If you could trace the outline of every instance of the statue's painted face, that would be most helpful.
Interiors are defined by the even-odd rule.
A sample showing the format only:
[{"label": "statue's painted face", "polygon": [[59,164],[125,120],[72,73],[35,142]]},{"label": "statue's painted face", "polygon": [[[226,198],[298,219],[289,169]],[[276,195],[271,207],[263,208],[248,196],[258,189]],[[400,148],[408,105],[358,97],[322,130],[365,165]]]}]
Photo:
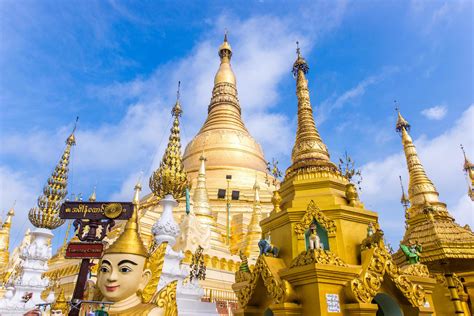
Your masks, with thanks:
[{"label": "statue's painted face", "polygon": [[147,269],[144,269],[146,260],[147,259],[139,255],[125,254],[106,254],[100,263],[97,283],[100,290],[106,300],[113,302],[118,302],[128,298],[136,294],[138,290],[143,290],[151,276],[151,271]]},{"label": "statue's painted face", "polygon": [[52,310],[51,313],[51,315],[59,316],[63,316],[63,314],[61,310]]}]

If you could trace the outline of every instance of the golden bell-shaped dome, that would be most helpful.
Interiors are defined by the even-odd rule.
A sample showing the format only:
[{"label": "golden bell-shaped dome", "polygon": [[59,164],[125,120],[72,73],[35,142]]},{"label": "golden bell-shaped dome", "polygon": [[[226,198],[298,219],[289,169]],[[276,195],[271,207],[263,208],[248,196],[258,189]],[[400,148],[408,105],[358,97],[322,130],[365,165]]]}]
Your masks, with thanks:
[{"label": "golden bell-shaped dome", "polygon": [[[200,155],[205,152],[207,160],[208,177],[212,177],[213,169],[227,170],[232,169],[252,169],[252,175],[257,171],[266,172],[266,162],[261,147],[248,132],[241,118],[241,110],[237,94],[235,75],[231,68],[230,61],[232,51],[226,35],[223,43],[219,48],[219,55],[221,63],[215,77],[211,101],[208,110],[208,116],[202,128],[192,141],[186,147],[183,160],[186,171],[197,174],[200,164]],[[252,187],[253,183],[249,183],[248,187]]]}]

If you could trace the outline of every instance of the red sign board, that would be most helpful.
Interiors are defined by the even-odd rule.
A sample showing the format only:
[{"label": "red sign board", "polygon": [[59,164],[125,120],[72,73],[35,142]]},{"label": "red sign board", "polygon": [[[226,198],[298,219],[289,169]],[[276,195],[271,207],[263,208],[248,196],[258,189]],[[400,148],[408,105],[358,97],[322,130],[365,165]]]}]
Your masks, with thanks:
[{"label": "red sign board", "polygon": [[104,247],[102,243],[96,243],[74,242],[70,242],[66,250],[66,259],[97,259],[102,257],[103,253]]}]

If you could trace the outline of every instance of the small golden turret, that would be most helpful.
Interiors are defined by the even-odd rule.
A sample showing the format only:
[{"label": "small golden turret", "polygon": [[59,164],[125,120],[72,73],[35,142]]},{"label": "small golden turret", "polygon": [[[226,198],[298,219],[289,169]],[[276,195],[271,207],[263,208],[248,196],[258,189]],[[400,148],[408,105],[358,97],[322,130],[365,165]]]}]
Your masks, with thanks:
[{"label": "small golden turret", "polygon": [[68,309],[68,305],[67,301],[65,297],[64,290],[65,289],[61,288],[60,292],[57,298],[51,307],[51,311],[61,311],[62,313],[62,315],[67,315]]},{"label": "small golden turret", "polygon": [[309,67],[306,61],[301,55],[299,46],[297,48],[297,58],[293,65],[293,73],[296,78],[296,91],[298,102],[298,110],[297,114],[298,118],[297,130],[295,143],[292,152],[292,164],[286,172],[285,178],[289,178],[298,171],[317,168],[318,169],[330,171],[337,173],[337,168],[330,160],[330,156],[326,146],[322,140],[316,127],[309,95],[308,82],[305,75],[309,72]]},{"label": "small golden turret", "polygon": [[409,134],[410,129],[410,125],[402,116],[398,110],[398,117],[396,125],[396,129],[401,135],[408,168],[409,176],[408,196],[411,206],[424,206],[428,203],[439,203],[438,195],[439,195],[433,184],[426,174],[423,166],[418,156],[415,145],[413,143],[412,139]]},{"label": "small golden turret", "polygon": [[463,152],[464,157],[464,161],[463,170],[465,171],[468,183],[468,196],[472,199],[470,200],[474,201],[474,164],[470,162],[468,158],[467,157],[466,153],[462,144],[461,143],[461,148]]},{"label": "small golden turret", "polygon": [[193,198],[193,204],[194,202],[193,209],[195,214],[199,217],[212,217],[212,213],[209,205],[209,201],[207,189],[206,184],[206,169],[205,164],[207,159],[205,158],[203,153],[200,158],[201,165],[199,169],[196,187],[194,191]]},{"label": "small golden turret", "polygon": [[402,178],[400,175],[399,178],[401,187],[402,195],[400,201],[400,202],[404,208],[404,209],[406,213],[410,205],[410,202],[407,197],[405,193],[404,187],[403,185]]},{"label": "small golden turret", "polygon": [[2,224],[0,219],[0,282],[3,278],[3,275],[8,265],[9,261],[9,244],[11,232],[12,219],[15,214],[14,211],[14,206],[8,212],[5,220]]},{"label": "small golden turret", "polygon": [[60,226],[64,223],[64,220],[59,218],[59,210],[62,203],[67,194],[67,185],[71,148],[76,144],[75,135],[74,135],[77,125],[78,117],[77,119],[72,132],[66,141],[66,147],[60,160],[43,189],[43,194],[38,199],[36,207],[30,209],[28,216],[31,223],[36,227],[41,228],[54,229]]},{"label": "small golden turret", "polygon": [[94,186],[93,192],[91,194],[88,199],[90,203],[91,202],[95,202],[96,200],[96,187]]},{"label": "small golden turret", "polygon": [[260,191],[259,193],[260,188],[256,177],[256,180],[253,188],[254,192],[254,205],[253,210],[246,237],[244,241],[243,249],[243,253],[248,257],[256,259],[259,254],[259,250],[258,243],[261,238],[262,233],[262,229],[260,225],[261,217]]},{"label": "small golden turret", "polygon": [[185,189],[188,184],[187,177],[182,161],[180,135],[179,118],[182,113],[179,97],[179,93],[180,83],[178,83],[177,100],[172,110],[172,114],[174,119],[168,144],[159,167],[150,178],[149,183],[150,188],[153,193],[160,198],[162,198],[168,194],[172,195],[174,199],[178,200],[185,195]]}]

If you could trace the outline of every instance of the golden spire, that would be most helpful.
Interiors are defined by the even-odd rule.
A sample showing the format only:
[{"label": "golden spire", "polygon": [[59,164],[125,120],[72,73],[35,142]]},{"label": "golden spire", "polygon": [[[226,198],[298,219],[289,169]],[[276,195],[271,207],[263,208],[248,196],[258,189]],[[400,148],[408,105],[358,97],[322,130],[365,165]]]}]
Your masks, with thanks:
[{"label": "golden spire", "polygon": [[428,203],[440,203],[438,198],[439,194],[431,181],[427,176],[419,158],[414,144],[409,134],[410,125],[402,116],[398,110],[398,117],[396,125],[396,129],[401,135],[408,168],[409,176],[408,196],[411,206],[424,206]]},{"label": "golden spire", "polygon": [[76,129],[78,118],[77,116],[74,128],[72,132],[66,141],[66,147],[60,160],[52,174],[43,189],[43,194],[38,198],[37,207],[30,209],[28,216],[31,223],[36,227],[41,228],[54,229],[60,226],[64,223],[64,220],[59,218],[59,210],[62,203],[67,194],[67,184],[71,147],[75,145],[76,143],[74,134]]},{"label": "golden spire", "polygon": [[220,58],[220,65],[215,77],[211,101],[208,110],[208,116],[206,121],[200,131],[200,133],[211,130],[221,128],[239,130],[248,133],[241,118],[241,110],[237,94],[236,79],[230,63],[232,52],[231,46],[228,42],[226,33],[224,37],[224,41],[220,47],[219,46],[218,54]]},{"label": "golden spire", "polygon": [[12,219],[15,214],[14,209],[14,205],[16,204],[16,200],[14,204],[7,213],[7,216],[2,226],[4,228],[6,228],[11,229]]},{"label": "golden spire", "polygon": [[12,218],[15,214],[14,213],[14,205],[8,212],[5,220],[2,224],[0,219],[0,281],[2,278],[4,273],[7,268],[9,261],[9,246],[11,230]]},{"label": "golden spire", "polygon": [[182,161],[181,150],[180,135],[179,118],[182,112],[179,97],[180,82],[178,82],[177,100],[172,110],[172,114],[174,118],[173,126],[172,126],[168,144],[159,167],[150,178],[149,183],[150,188],[153,193],[160,198],[170,194],[177,200],[184,196],[185,192],[185,188],[188,184],[187,177]]},{"label": "golden spire", "polygon": [[465,152],[463,145],[461,143],[461,148],[463,152],[464,157],[464,161],[463,170],[465,171],[466,175],[469,179],[468,180],[468,194],[470,198],[474,201],[474,164],[469,161]]},{"label": "golden spire", "polygon": [[292,165],[287,171],[287,176],[295,171],[299,169],[303,169],[307,167],[321,167],[337,172],[337,168],[330,160],[330,156],[326,146],[322,140],[316,127],[313,115],[313,111],[311,105],[307,80],[305,76],[308,72],[309,68],[307,63],[301,55],[299,46],[297,46],[297,58],[293,65],[293,73],[296,78],[296,93],[298,101],[298,123],[295,143],[292,152]]},{"label": "golden spire", "polygon": [[209,201],[207,189],[206,184],[206,178],[205,169],[206,171],[205,163],[207,159],[205,158],[203,153],[199,158],[201,163],[198,174],[196,189],[194,190],[193,199],[194,204],[193,209],[195,214],[199,217],[205,216],[206,217],[213,216],[209,205]]},{"label": "golden spire", "polygon": [[254,195],[254,205],[252,214],[248,230],[250,232],[257,232],[261,235],[261,229],[260,225],[261,215],[260,192],[259,194],[260,187],[257,180],[257,176],[255,179],[255,183],[253,187]]},{"label": "golden spire", "polygon": [[61,288],[60,292],[57,298],[51,307],[51,311],[56,310],[61,310],[63,315],[67,315],[68,307],[67,301],[65,297],[64,290],[64,288]]},{"label": "golden spire", "polygon": [[134,197],[133,199],[134,209],[131,218],[127,222],[122,233],[112,245],[107,249],[106,248],[105,254],[112,254],[116,253],[125,254],[133,254],[145,257],[148,257],[148,252],[140,236],[139,230],[138,217],[137,213],[139,208],[139,194],[141,190],[141,186],[139,182],[135,187]]},{"label": "golden spire", "polygon": [[258,257],[259,253],[258,243],[261,238],[262,230],[260,225],[261,217],[261,208],[259,192],[260,188],[256,176],[255,183],[253,187],[254,195],[254,205],[252,214],[248,228],[247,234],[245,240],[244,239],[243,251],[246,256],[254,257],[254,258]]},{"label": "golden spire", "polygon": [[96,200],[96,186],[94,186],[93,192],[91,194],[88,199],[90,203],[91,202],[95,202]]}]

